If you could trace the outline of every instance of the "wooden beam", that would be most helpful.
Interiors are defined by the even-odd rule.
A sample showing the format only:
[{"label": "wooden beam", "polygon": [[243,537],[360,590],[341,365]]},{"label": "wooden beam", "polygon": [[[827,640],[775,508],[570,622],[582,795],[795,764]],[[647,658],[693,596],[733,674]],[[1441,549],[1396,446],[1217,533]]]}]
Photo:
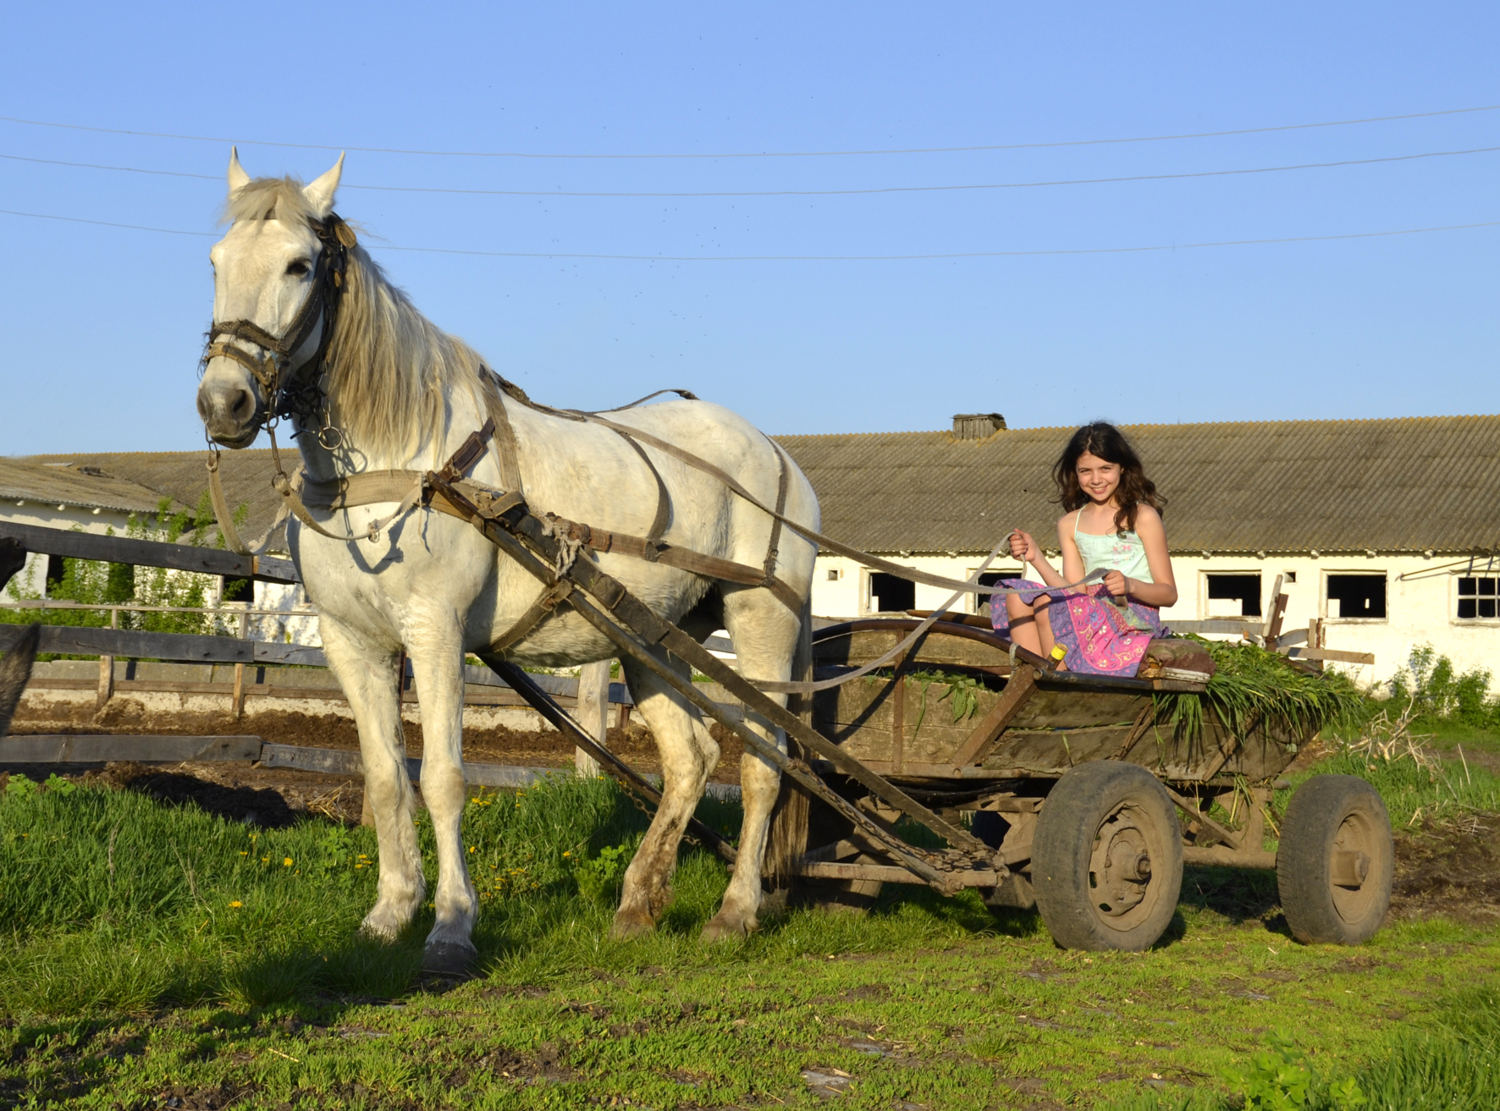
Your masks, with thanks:
[{"label": "wooden beam", "polygon": [[1268,647],[1274,646],[1277,638],[1279,637],[1283,618],[1289,599],[1283,592],[1284,574],[1278,574],[1274,581],[1266,621],[1260,634]]},{"label": "wooden beam", "polygon": [[140,566],[160,567],[235,578],[257,578],[263,581],[298,583],[295,567],[290,561],[265,557],[258,559],[220,549],[63,530],[4,521],[0,526],[0,537],[14,538],[32,552]]},{"label": "wooden beam", "polygon": [[1315,660],[1373,665],[1375,661],[1374,654],[1322,648],[1312,648],[1295,647],[1276,650],[1280,653],[1294,659]]},{"label": "wooden beam", "polygon": [[11,736],[0,740],[0,763],[100,763],[124,761],[173,763],[187,761],[253,761],[261,758],[262,742],[259,736],[201,736],[105,735],[47,735]]},{"label": "wooden beam", "polygon": [[[207,663],[255,663],[252,643],[226,637],[143,632],[96,627],[42,625],[39,652],[90,656],[107,655]],[[0,625],[0,650],[9,651],[21,637],[26,625]]]},{"label": "wooden beam", "polygon": [[1032,666],[1017,666],[995,704],[955,754],[952,761],[956,770],[975,765],[982,761],[1019,711],[1036,691],[1036,681],[1039,677],[1038,669]]}]

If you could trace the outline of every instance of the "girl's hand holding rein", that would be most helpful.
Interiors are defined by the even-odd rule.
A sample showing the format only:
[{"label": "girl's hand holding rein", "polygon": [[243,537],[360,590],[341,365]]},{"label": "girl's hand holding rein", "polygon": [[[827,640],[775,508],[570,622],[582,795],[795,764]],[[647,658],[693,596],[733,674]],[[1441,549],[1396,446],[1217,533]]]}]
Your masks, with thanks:
[{"label": "girl's hand holding rein", "polygon": [[1024,563],[1035,564],[1041,557],[1041,552],[1031,535],[1020,529],[1014,529],[1010,537],[1010,548],[1012,557]]},{"label": "girl's hand holding rein", "polygon": [[1104,577],[1103,584],[1112,597],[1121,598],[1129,595],[1132,581],[1121,572],[1117,570],[1109,570]]}]

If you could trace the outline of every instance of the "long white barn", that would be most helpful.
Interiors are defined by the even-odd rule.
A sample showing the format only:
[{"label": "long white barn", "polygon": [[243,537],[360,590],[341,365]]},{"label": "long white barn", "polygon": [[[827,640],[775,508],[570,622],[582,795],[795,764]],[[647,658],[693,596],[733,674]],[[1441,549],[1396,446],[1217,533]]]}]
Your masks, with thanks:
[{"label": "long white barn", "polygon": [[[1262,422],[1125,426],[1167,503],[1164,519],[1181,599],[1163,615],[1178,621],[1264,615],[1278,574],[1289,600],[1282,628],[1291,630],[1319,620],[1323,647],[1375,655],[1374,666],[1348,665],[1362,683],[1383,682],[1406,663],[1413,647],[1428,643],[1462,669],[1500,669],[1500,491],[1491,474],[1500,454],[1500,415],[1386,420]],[[779,437],[820,493],[826,534],[900,563],[952,577],[968,578],[997,542],[1015,526],[1032,532],[1056,560],[1058,506],[1049,472],[1072,430],[1067,428],[1009,429],[998,414],[956,416],[950,431]],[[819,557],[813,609],[821,616],[852,616],[940,605],[949,593],[869,571],[842,557]],[[1007,554],[993,564],[994,577],[1030,577]]]},{"label": "long white barn", "polygon": [[[1324,647],[1375,655],[1375,665],[1350,667],[1361,682],[1382,682],[1405,664],[1413,647],[1429,643],[1462,669],[1500,669],[1500,491],[1491,474],[1500,455],[1500,415],[1381,420],[1256,422],[1126,426],[1167,504],[1164,518],[1181,600],[1163,614],[1168,622],[1264,614],[1278,574],[1290,599],[1282,628],[1303,628],[1318,620]],[[1024,527],[1055,553],[1057,517],[1050,470],[1071,428],[1009,429],[998,414],[956,416],[951,431],[777,437],[809,476],[822,502],[824,533],[902,564],[964,579],[1011,528]],[[101,530],[168,497],[175,507],[197,506],[205,488],[203,452],[79,454],[0,460],[0,519]],[[818,558],[813,600],[816,615],[833,618],[938,606],[948,593],[867,570],[848,559],[824,554]],[[268,451],[225,452],[222,465],[229,501],[250,507],[244,533],[255,537],[269,525],[280,500],[270,488]],[[1007,555],[992,566],[993,577],[1026,577]],[[292,598],[260,598],[256,601],[285,607]]]}]

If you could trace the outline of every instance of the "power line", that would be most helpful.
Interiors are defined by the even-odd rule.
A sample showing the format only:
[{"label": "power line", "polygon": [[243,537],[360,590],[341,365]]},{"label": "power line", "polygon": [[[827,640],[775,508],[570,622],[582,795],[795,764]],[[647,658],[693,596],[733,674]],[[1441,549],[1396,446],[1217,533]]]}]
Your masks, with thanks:
[{"label": "power line", "polygon": [[[828,261],[907,261],[988,258],[1142,253],[1220,247],[1336,241],[1400,236],[1449,231],[1500,227],[1498,221],[1331,235],[1214,241],[1127,247],[936,253],[923,254],[818,256],[806,255],[680,256],[552,252],[509,252],[367,244],[368,249],[481,257],[671,262]],[[0,214],[183,236],[217,238],[216,234],[101,221],[86,218],[0,209]]]},{"label": "power line", "polygon": [[[339,188],[351,190],[450,195],[570,198],[622,198],[657,199],[837,196],[1001,190],[1253,175],[1315,169],[1394,163],[1496,152],[1500,147],[1488,147],[1361,159],[1209,171],[1018,182],[816,190],[715,191],[622,191],[500,190],[343,184]],[[220,176],[38,158],[0,153],[0,159],[30,163],[221,182]]]},{"label": "power line", "polygon": [[1375,117],[1192,133],[1066,141],[918,148],[706,153],[611,154],[545,153],[514,151],[456,151],[348,146],[239,139],[101,127],[0,116],[0,121],[34,126],[108,134],[228,144],[233,143],[284,148],[443,157],[535,159],[544,160],[623,160],[788,158],[958,153],[1170,141],[1336,127],[1475,113],[1500,110],[1500,104]]}]

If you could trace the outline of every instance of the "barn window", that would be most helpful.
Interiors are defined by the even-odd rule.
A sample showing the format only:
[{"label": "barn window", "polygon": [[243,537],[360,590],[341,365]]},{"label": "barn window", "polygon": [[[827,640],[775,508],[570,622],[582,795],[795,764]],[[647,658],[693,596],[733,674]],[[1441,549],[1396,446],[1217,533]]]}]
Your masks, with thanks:
[{"label": "barn window", "polygon": [[55,554],[49,554],[47,558],[46,573],[46,596],[55,597],[54,592],[63,582],[66,570],[65,557]]},{"label": "barn window", "polygon": [[1261,595],[1261,575],[1257,573],[1207,573],[1207,608],[1209,617],[1258,617],[1262,616]]},{"label": "barn window", "polygon": [[1329,574],[1326,579],[1327,616],[1331,618],[1383,620],[1387,617],[1386,594],[1386,579],[1384,573],[1368,574],[1351,573],[1347,574]]},{"label": "barn window", "polygon": [[[981,573],[978,579],[980,585],[985,586],[998,585],[1003,579],[1025,579],[1024,568],[1014,568]],[[972,612],[987,617],[991,615],[991,606],[996,596],[975,594],[970,595]],[[967,578],[974,578],[974,568],[965,573]],[[1002,606],[1004,596],[1000,596]]]},{"label": "barn window", "polygon": [[915,584],[910,581],[891,574],[879,572],[871,572],[869,576],[870,598],[870,612],[901,612],[915,607]]},{"label": "barn window", "polygon": [[1500,576],[1492,575],[1459,576],[1457,594],[1457,618],[1461,620],[1480,620],[1495,619],[1500,616]]}]

